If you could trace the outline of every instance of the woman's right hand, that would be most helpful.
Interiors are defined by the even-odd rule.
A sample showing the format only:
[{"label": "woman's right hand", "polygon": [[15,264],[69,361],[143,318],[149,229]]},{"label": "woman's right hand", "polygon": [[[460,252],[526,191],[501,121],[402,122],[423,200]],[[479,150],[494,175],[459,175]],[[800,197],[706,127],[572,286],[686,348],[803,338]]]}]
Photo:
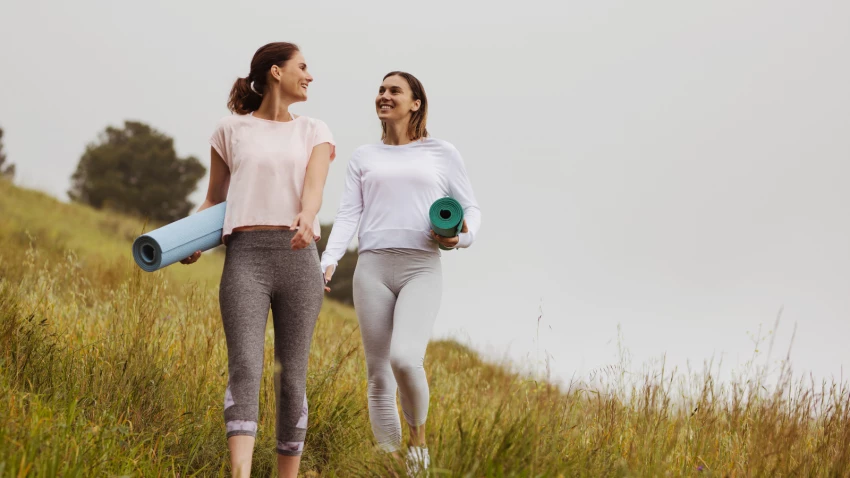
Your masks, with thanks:
[{"label": "woman's right hand", "polygon": [[331,290],[327,285],[330,281],[335,271],[336,266],[332,265],[329,265],[324,274],[324,282],[325,284],[324,289],[326,292],[330,292]]},{"label": "woman's right hand", "polygon": [[202,253],[201,251],[196,251],[195,253],[188,257],[180,261],[183,264],[187,264],[185,265],[191,264],[197,261],[200,257]]}]

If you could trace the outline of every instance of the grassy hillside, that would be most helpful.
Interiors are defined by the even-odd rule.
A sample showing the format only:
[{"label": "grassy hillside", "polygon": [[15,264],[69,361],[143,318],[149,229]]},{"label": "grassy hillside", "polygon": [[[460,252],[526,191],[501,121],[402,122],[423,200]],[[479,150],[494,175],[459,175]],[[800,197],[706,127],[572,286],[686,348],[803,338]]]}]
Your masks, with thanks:
[{"label": "grassy hillside", "polygon": [[[175,265],[154,274],[142,273],[131,260],[129,243],[144,228],[140,221],[58,202],[42,194],[16,188],[0,180],[0,476],[228,476],[222,414],[226,359],[217,301],[217,285],[224,255],[210,252],[193,266]],[[841,385],[785,381],[778,390],[765,390],[754,380],[720,386],[708,376],[683,377],[661,370],[638,378],[613,369],[607,390],[592,389],[577,384],[567,393],[482,362],[473,352],[451,341],[429,345],[427,362],[432,398],[428,437],[437,476],[847,476],[850,469],[850,392]],[[302,469],[306,476],[387,476],[388,463],[374,449],[367,415],[365,366],[355,315],[350,308],[326,301],[316,330],[308,381],[310,424]],[[261,421],[255,460],[256,476],[270,476],[274,461],[273,432],[272,349],[269,334],[261,402]]]}]

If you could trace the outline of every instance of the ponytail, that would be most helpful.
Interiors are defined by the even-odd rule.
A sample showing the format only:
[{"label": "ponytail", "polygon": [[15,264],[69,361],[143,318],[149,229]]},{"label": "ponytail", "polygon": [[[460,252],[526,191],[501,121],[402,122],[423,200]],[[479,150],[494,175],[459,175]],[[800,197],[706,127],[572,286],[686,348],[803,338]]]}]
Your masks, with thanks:
[{"label": "ponytail", "polygon": [[241,115],[250,113],[259,109],[262,101],[262,96],[251,87],[251,84],[247,78],[238,78],[235,82],[230,92],[228,103],[228,109],[234,113]]}]

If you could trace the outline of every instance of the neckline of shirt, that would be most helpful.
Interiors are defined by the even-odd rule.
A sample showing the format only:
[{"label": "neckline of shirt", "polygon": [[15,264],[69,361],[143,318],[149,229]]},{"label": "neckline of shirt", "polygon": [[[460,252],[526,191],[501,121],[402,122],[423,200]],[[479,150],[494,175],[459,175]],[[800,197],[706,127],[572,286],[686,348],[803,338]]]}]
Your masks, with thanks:
[{"label": "neckline of shirt", "polygon": [[254,112],[250,112],[247,116],[248,116],[256,120],[268,123],[278,124],[282,124],[284,125],[288,124],[293,123],[303,117],[303,115],[296,116],[290,112],[290,117],[291,117],[290,121],[278,121],[261,118],[254,116]]},{"label": "neckline of shirt", "polygon": [[432,139],[426,137],[406,144],[400,145],[391,145],[383,143],[383,141],[376,143],[376,146],[381,147],[387,149],[403,149],[410,148],[426,144],[426,143]]}]

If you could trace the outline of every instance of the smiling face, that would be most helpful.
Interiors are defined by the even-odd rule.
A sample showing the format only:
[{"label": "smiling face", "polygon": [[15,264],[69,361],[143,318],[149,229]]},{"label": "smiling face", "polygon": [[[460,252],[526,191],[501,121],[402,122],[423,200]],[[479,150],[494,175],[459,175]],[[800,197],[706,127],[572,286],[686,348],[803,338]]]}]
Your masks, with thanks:
[{"label": "smiling face", "polygon": [[409,120],[412,113],[418,111],[421,106],[421,101],[415,99],[409,84],[403,77],[396,75],[385,78],[380,87],[375,101],[377,114],[380,120],[386,122],[394,122],[404,120]]},{"label": "smiling face", "polygon": [[306,62],[301,52],[295,52],[295,54],[281,66],[273,65],[270,70],[270,74],[273,80],[278,83],[282,95],[295,101],[306,101],[307,97],[307,91],[309,84],[313,81],[313,77],[308,73]]}]

